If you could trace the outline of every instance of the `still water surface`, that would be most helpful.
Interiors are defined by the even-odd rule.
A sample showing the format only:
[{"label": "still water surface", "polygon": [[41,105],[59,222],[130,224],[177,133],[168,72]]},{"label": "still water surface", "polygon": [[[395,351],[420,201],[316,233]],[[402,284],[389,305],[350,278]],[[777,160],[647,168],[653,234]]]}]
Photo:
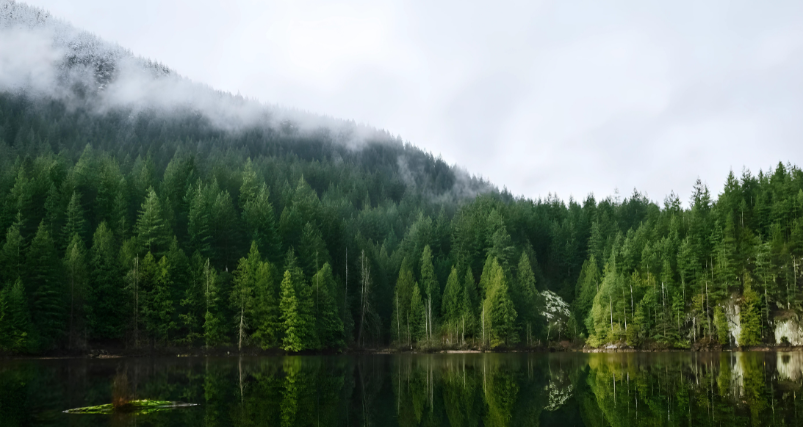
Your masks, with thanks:
[{"label": "still water surface", "polygon": [[[803,382],[803,353],[792,353],[512,354],[470,354],[141,359],[0,361],[0,426],[9,426],[274,426],[652,426],[803,426],[803,397],[796,398]],[[142,415],[76,415],[62,413],[65,409],[108,403],[120,392],[130,397],[199,403],[197,407],[168,410]]]}]

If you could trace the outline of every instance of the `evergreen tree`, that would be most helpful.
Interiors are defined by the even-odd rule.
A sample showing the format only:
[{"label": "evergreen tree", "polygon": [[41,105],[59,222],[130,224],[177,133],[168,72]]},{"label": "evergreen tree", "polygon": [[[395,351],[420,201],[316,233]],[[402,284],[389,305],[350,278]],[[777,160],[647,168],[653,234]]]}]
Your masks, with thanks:
[{"label": "evergreen tree", "polygon": [[[278,273],[273,265],[266,261],[262,261],[258,265],[254,282],[255,305],[254,328],[253,339],[264,349],[279,346],[282,332],[281,316],[279,305]],[[256,242],[252,242],[251,253],[257,252]]]},{"label": "evergreen tree", "polygon": [[221,318],[219,302],[219,288],[217,272],[211,267],[208,257],[203,265],[201,278],[205,303],[205,307],[203,329],[203,334],[205,345],[209,347],[226,341],[225,333],[226,329]]},{"label": "evergreen tree", "polygon": [[21,235],[22,219],[21,215],[18,211],[15,221],[8,229],[2,251],[0,261],[2,261],[2,269],[0,269],[0,276],[4,283],[12,283],[23,276],[25,260],[24,256],[25,250],[25,243]]},{"label": "evergreen tree", "polygon": [[417,282],[415,283],[412,291],[410,303],[409,328],[411,337],[414,342],[419,342],[426,339],[426,315],[425,308],[421,293]]},{"label": "evergreen tree", "polygon": [[74,348],[85,345],[85,314],[84,309],[88,288],[88,274],[86,262],[86,253],[83,241],[78,233],[74,233],[66,250],[63,260],[64,270],[68,288],[69,296],[69,322],[67,326],[68,336],[68,348]]},{"label": "evergreen tree", "polygon": [[429,338],[433,338],[435,325],[437,325],[438,314],[441,304],[440,298],[441,294],[440,286],[437,280],[432,260],[432,253],[429,245],[424,247],[421,259],[421,284],[423,292],[427,323],[428,332]]},{"label": "evergreen tree", "polygon": [[2,315],[0,318],[0,347],[13,352],[27,352],[32,350],[35,344],[32,340],[30,315],[25,290],[22,281],[18,278],[13,285],[8,286],[0,292],[0,311]]},{"label": "evergreen tree", "polygon": [[90,286],[89,305],[87,314],[90,338],[99,340],[112,339],[118,339],[123,335],[126,306],[124,302],[128,300],[122,292],[122,269],[118,262],[114,237],[106,223],[102,222],[98,227],[93,237],[93,243],[90,253]]},{"label": "evergreen tree", "polygon": [[171,289],[173,285],[171,274],[171,267],[167,256],[162,256],[156,267],[153,279],[153,286],[147,297],[148,303],[146,306],[145,317],[148,327],[148,332],[151,333],[154,339],[164,342],[168,341],[170,336],[170,332],[176,329],[176,322],[173,320],[175,308],[171,293]]},{"label": "evergreen tree", "polygon": [[536,288],[536,283],[534,274],[531,268],[528,256],[523,251],[517,269],[517,278],[515,291],[511,292],[514,302],[514,306],[518,314],[517,319],[517,328],[521,334],[524,342],[528,344],[532,344],[538,332],[538,327],[541,322],[540,316],[539,303],[540,296]]},{"label": "evergreen tree", "polygon": [[66,293],[63,285],[61,267],[53,242],[43,220],[42,221],[27,251],[27,286],[29,290],[25,292],[31,296],[31,315],[33,326],[43,348],[49,348],[55,346],[65,332],[65,299]]},{"label": "evergreen tree", "polygon": [[211,227],[210,220],[211,204],[208,199],[208,191],[204,191],[200,178],[197,183],[189,188],[185,197],[188,207],[188,226],[189,246],[191,250],[199,252],[202,256],[209,257],[212,255],[212,248],[211,243],[212,237],[210,231]]},{"label": "evergreen tree", "polygon": [[67,241],[71,240],[73,235],[78,234],[83,242],[86,237],[86,222],[84,216],[84,211],[81,204],[81,195],[76,191],[74,191],[68,204],[65,219],[65,223],[62,230],[63,241]]},{"label": "evergreen tree", "polygon": [[598,269],[595,257],[592,255],[583,265],[579,276],[575,293],[576,297],[573,304],[573,314],[581,326],[581,330],[585,331],[588,336],[592,333],[585,325],[584,320],[588,317],[598,290],[600,281]]},{"label": "evergreen tree", "polygon": [[251,327],[250,321],[253,316],[254,304],[254,293],[259,277],[259,270],[262,263],[261,257],[255,242],[252,242],[251,249],[247,258],[241,258],[234,273],[234,285],[231,297],[231,304],[236,317],[238,350],[242,349],[243,344],[247,343],[248,338]]},{"label": "evergreen tree", "polygon": [[503,345],[515,344],[517,340],[515,328],[515,323],[517,314],[510,296],[506,277],[503,269],[495,258],[491,267],[490,281],[486,298],[483,304],[484,321],[485,329],[487,334],[486,338],[491,348],[493,348]]},{"label": "evergreen tree", "polygon": [[311,280],[315,290],[316,309],[315,316],[316,322],[315,329],[320,342],[320,346],[324,348],[337,349],[344,347],[345,343],[343,335],[344,331],[343,323],[338,314],[338,309],[334,298],[336,286],[331,267],[327,262]]},{"label": "evergreen tree", "polygon": [[167,249],[168,241],[168,235],[162,214],[161,202],[152,187],[147,190],[146,200],[142,203],[136,225],[137,236],[142,253],[149,252],[159,255],[163,251]]},{"label": "evergreen tree", "polygon": [[472,273],[471,268],[467,268],[462,295],[463,299],[461,303],[461,317],[460,319],[463,336],[461,337],[465,344],[465,336],[476,336],[477,314],[477,309],[479,305],[474,277]]},{"label": "evergreen tree", "polygon": [[745,273],[744,280],[744,286],[743,301],[740,312],[740,320],[741,330],[739,338],[739,346],[752,346],[760,344],[761,328],[760,300],[758,295],[752,288],[752,279],[748,273]]},{"label": "evergreen tree", "polygon": [[[279,262],[281,243],[276,225],[274,209],[269,199],[270,195],[268,188],[266,184],[262,184],[258,189],[254,188],[241,188],[240,199],[243,204],[243,218],[247,227],[246,236],[251,238],[256,241],[260,250],[269,261],[273,263]],[[245,177],[243,187],[246,187]]]},{"label": "evergreen tree", "polygon": [[443,296],[442,308],[443,322],[449,336],[454,338],[457,334],[460,323],[462,299],[462,288],[456,268],[452,267],[451,272],[448,277]]},{"label": "evergreen tree", "polygon": [[400,345],[412,345],[412,339],[409,320],[412,294],[415,283],[412,272],[407,264],[405,259],[402,264],[396,284],[394,295],[392,320],[390,325],[391,331],[391,335],[396,343]]},{"label": "evergreen tree", "polygon": [[286,351],[297,352],[305,349],[305,330],[307,327],[301,314],[300,303],[297,297],[292,275],[288,269],[284,274],[281,284],[281,295],[280,308],[284,329],[282,344],[282,348]]}]

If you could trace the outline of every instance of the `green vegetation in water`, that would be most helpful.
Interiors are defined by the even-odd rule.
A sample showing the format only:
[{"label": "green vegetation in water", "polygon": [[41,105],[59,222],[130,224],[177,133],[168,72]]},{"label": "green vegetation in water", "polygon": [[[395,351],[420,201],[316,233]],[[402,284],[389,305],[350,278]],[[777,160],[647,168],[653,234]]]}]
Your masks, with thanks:
[{"label": "green vegetation in water", "polygon": [[76,414],[107,414],[124,412],[129,413],[146,414],[168,409],[197,406],[197,404],[157,400],[141,399],[143,400],[133,400],[121,405],[117,406],[111,403],[107,404],[71,409],[64,411],[65,413]]}]

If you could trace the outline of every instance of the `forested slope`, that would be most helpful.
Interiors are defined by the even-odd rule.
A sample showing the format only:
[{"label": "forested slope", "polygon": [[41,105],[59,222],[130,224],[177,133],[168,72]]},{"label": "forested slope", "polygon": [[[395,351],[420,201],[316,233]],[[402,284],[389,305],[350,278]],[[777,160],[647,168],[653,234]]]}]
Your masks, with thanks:
[{"label": "forested slope", "polygon": [[[0,28],[29,31],[51,28],[62,59],[54,63],[52,80],[0,80],[0,228],[4,231],[0,253],[0,350],[23,353],[102,346],[248,346],[293,351],[388,345],[404,347],[475,346],[535,346],[560,337],[585,338],[594,346],[612,342],[687,347],[695,343],[752,344],[777,341],[775,326],[803,311],[803,292],[799,292],[803,247],[803,172],[789,164],[756,174],[731,175],[717,198],[698,180],[687,208],[672,194],[660,206],[636,191],[626,198],[572,200],[516,198],[386,133],[331,119],[271,108],[189,83],[165,67],[136,58],[17,2],[0,1]],[[119,88],[132,83],[145,96],[122,99]],[[561,298],[570,304],[570,312],[561,309]]]}]

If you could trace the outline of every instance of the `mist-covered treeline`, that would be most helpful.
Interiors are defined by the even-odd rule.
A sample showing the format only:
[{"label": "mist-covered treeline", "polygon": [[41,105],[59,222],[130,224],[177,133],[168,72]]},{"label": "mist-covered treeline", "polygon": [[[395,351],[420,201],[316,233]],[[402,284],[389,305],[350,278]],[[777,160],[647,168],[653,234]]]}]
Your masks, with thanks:
[{"label": "mist-covered treeline", "polygon": [[[386,137],[347,147],[332,131],[299,131],[290,121],[279,126],[223,130],[191,112],[112,109],[104,113],[7,92],[0,95],[0,192],[3,201],[0,225],[5,232],[0,255],[0,348],[15,352],[36,352],[59,348],[82,349],[92,345],[159,346],[254,346],[294,351],[394,344],[401,347],[474,346],[532,346],[563,337],[586,338],[591,346],[612,342],[684,347],[697,343],[750,344],[773,341],[776,321],[796,317],[803,307],[803,292],[799,292],[803,246],[803,175],[797,167],[781,164],[766,173],[731,175],[717,199],[698,181],[688,210],[672,195],[660,207],[637,192],[625,199],[531,200],[511,197],[415,148]],[[561,298],[571,304],[571,314],[558,316]]]}]

